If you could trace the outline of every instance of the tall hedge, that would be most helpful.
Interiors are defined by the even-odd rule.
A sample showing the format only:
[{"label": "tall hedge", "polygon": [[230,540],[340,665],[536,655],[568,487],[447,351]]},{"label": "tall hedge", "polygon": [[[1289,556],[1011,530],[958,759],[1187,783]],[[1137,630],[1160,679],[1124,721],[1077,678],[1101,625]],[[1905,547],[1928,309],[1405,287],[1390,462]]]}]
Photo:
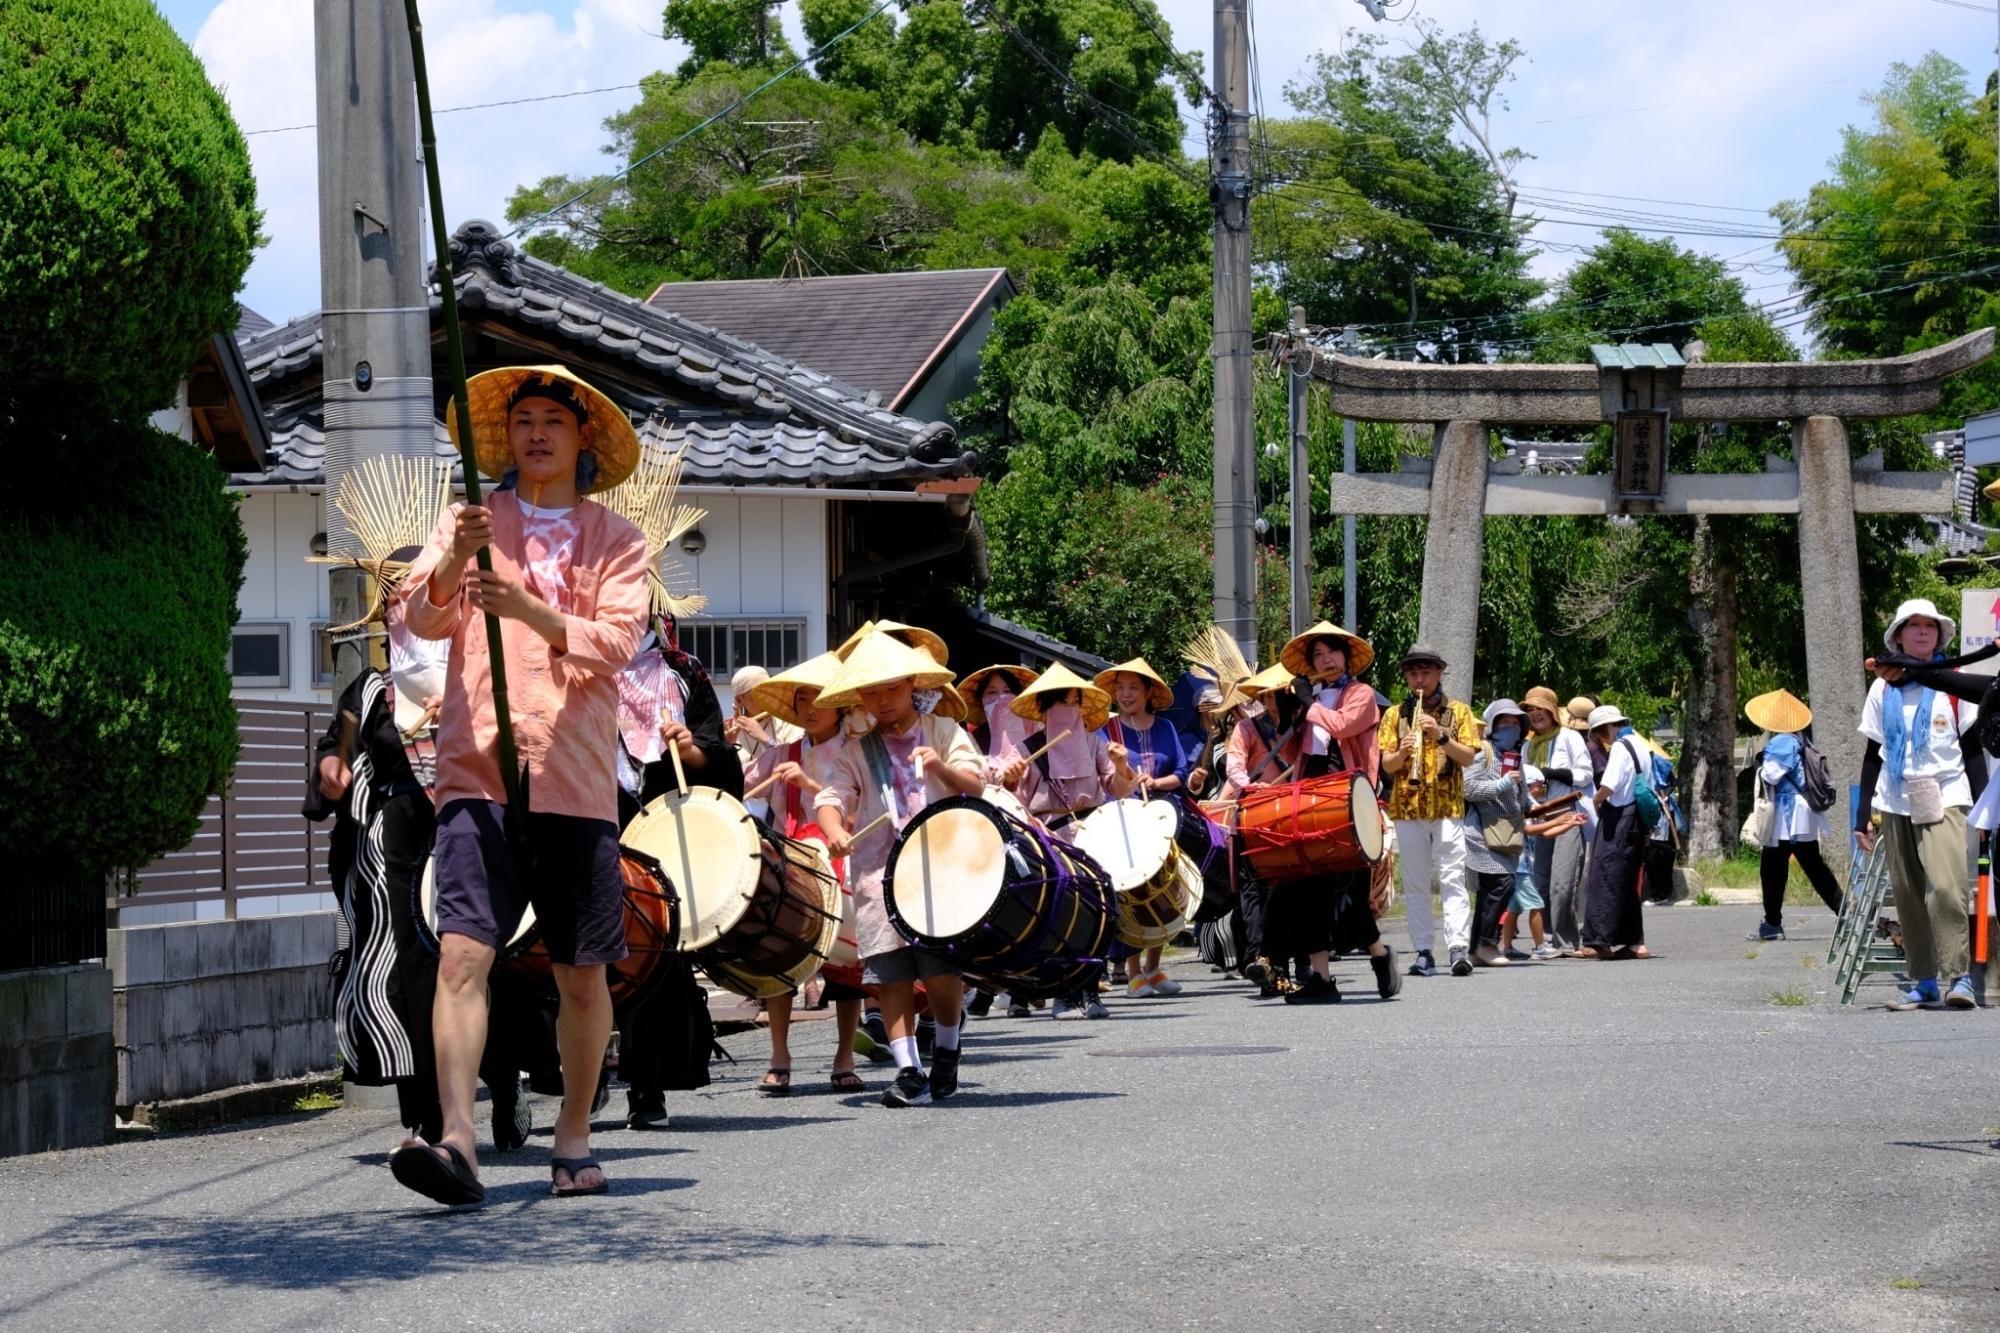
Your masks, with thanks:
[{"label": "tall hedge", "polygon": [[135,419],[169,404],[204,340],[236,323],[236,299],[259,235],[253,181],[244,140],[197,59],[148,0],[6,0],[0,7],[0,422],[35,412],[37,396],[54,391],[70,402],[91,402],[112,418]]},{"label": "tall hedge", "polygon": [[12,567],[0,576],[0,852],[12,861],[11,872],[70,866],[93,874],[141,864],[189,842],[207,794],[221,790],[236,761],[237,737],[226,659],[247,550],[234,496],[222,489],[213,460],[201,448],[147,426],[99,426],[88,439],[49,440],[52,452],[88,451],[90,472],[66,477],[48,467],[0,505],[0,545]]}]

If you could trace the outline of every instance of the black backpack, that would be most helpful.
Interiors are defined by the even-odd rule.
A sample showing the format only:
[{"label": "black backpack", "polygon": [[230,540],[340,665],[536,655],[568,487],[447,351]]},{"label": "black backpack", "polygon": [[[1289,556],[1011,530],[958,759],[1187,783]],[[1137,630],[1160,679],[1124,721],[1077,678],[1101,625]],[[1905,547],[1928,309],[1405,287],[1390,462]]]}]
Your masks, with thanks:
[{"label": "black backpack", "polygon": [[1800,736],[1803,797],[1811,810],[1823,813],[1832,807],[1836,799],[1836,790],[1826,756],[1809,740]]}]

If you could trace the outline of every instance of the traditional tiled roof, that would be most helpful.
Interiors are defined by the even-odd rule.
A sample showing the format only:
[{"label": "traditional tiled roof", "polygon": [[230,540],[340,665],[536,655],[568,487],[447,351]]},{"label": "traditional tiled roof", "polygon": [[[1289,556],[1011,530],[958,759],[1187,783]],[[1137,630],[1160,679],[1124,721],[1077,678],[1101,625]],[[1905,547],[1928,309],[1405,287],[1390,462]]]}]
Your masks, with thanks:
[{"label": "traditional tiled roof", "polygon": [[[662,310],[514,250],[489,223],[464,224],[451,240],[460,308],[468,320],[486,316],[571,345],[581,373],[596,365],[622,369],[617,381],[598,384],[630,413],[643,438],[669,448],[688,446],[684,481],[720,484],[868,485],[964,475],[970,464],[948,423],[917,421],[882,408],[879,397],[734,336]],[[244,360],[270,408],[276,456],[268,473],[237,478],[242,484],[309,483],[319,479],[324,434],[317,391],[323,343],[320,316],[315,312],[243,339]],[[441,295],[431,294],[433,317],[441,310]]]},{"label": "traditional tiled roof", "polygon": [[792,278],[662,283],[647,299],[648,306],[706,323],[725,325],[741,337],[878,393],[891,408],[908,402],[940,359],[987,304],[1012,292],[1004,267]]}]

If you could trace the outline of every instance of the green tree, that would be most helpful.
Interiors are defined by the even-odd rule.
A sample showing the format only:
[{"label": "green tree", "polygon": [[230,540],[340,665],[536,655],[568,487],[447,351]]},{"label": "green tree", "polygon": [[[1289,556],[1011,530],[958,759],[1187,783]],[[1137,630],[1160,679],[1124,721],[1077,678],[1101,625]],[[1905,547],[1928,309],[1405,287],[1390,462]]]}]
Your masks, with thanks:
[{"label": "green tree", "polygon": [[0,179],[0,362],[7,367],[0,393],[0,421],[34,413],[26,394],[95,405],[111,416],[133,419],[167,405],[208,337],[236,323],[236,296],[258,240],[259,217],[245,143],[194,55],[147,0],[9,0],[0,18]]},{"label": "green tree", "polygon": [[20,571],[0,584],[0,855],[11,866],[7,884],[56,885],[82,910],[101,910],[107,875],[185,845],[207,796],[222,788],[237,748],[225,661],[246,548],[219,470],[201,450],[146,425],[147,414],[171,401],[201,342],[237,323],[235,296],[258,230],[247,152],[222,100],[168,23],[144,0],[20,0],[0,9],[0,60],[14,77],[0,86],[0,182],[10,202],[0,227],[0,330],[8,365],[0,437],[15,483],[0,500],[0,537]]},{"label": "green tree", "polygon": [[712,62],[755,64],[794,58],[781,26],[776,7],[767,0],[667,0],[663,14],[664,36],[687,42],[691,52],[678,71],[682,77],[690,77]]}]

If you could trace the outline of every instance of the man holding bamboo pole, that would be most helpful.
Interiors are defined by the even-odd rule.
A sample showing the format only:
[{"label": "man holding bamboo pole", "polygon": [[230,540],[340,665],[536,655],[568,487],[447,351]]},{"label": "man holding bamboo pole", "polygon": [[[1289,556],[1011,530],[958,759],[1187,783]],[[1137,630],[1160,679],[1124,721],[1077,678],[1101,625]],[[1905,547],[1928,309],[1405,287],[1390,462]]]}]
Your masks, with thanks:
[{"label": "man holding bamboo pole", "polygon": [[[404,583],[403,604],[413,633],[452,645],[438,731],[436,894],[441,956],[433,1020],[444,1130],[436,1145],[410,1139],[391,1159],[399,1182],[453,1206],[484,1201],[474,1162],[473,1087],[488,1022],[486,979],[499,949],[532,907],[561,995],[557,1026],[565,1089],[551,1151],[552,1191],[560,1195],[602,1193],[608,1182],[589,1147],[589,1111],[613,1024],[604,966],[625,958],[617,815],[618,673],[633,657],[650,610],[646,547],[640,529],[585,496],[618,484],[638,463],[639,442],[623,409],[567,371],[554,366],[497,369],[471,379],[466,397],[478,470],[501,483],[484,504],[456,505],[445,515]],[[509,711],[521,773],[505,772],[499,717]],[[502,697],[482,613],[498,618],[501,666],[509,686]],[[484,548],[491,568],[473,564]]]}]

